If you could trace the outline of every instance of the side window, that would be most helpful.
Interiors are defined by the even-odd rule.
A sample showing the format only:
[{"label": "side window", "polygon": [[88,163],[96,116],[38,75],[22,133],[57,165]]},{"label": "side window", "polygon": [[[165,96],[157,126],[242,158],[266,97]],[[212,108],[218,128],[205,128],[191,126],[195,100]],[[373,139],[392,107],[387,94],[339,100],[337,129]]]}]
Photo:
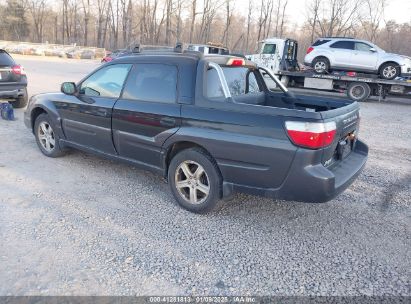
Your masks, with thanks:
[{"label": "side window", "polygon": [[313,43],[312,46],[319,46],[324,44],[330,41],[331,40],[323,39],[319,39]]},{"label": "side window", "polygon": [[13,59],[12,58],[7,52],[0,50],[0,65],[5,66],[11,66],[15,64]]},{"label": "side window", "polygon": [[261,91],[259,87],[258,82],[254,73],[255,72],[250,72],[248,78],[248,93],[257,93]]},{"label": "side window", "polygon": [[342,49],[353,50],[354,48],[354,43],[353,41],[349,41],[341,40],[343,41],[338,41],[329,46],[332,48]]},{"label": "side window", "polygon": [[263,49],[262,54],[275,54],[276,48],[276,44],[265,44]]},{"label": "side window", "polygon": [[365,43],[360,42],[356,42],[355,45],[355,50],[367,52],[369,52],[372,47],[372,46],[369,45]]},{"label": "side window", "polygon": [[110,65],[101,69],[97,71],[91,75],[81,84],[80,89],[80,94],[88,96],[97,96],[102,97],[117,98],[119,97],[125,80],[131,67],[131,64],[117,64],[113,65]]},{"label": "side window", "polygon": [[211,98],[224,98],[224,93],[220,79],[217,72],[215,68],[211,68],[207,70],[206,75],[206,97]]},{"label": "side window", "polygon": [[128,79],[123,92],[122,98],[127,99],[168,103],[175,103],[177,98],[177,79],[178,71],[176,66],[163,64],[136,64],[133,69]]}]

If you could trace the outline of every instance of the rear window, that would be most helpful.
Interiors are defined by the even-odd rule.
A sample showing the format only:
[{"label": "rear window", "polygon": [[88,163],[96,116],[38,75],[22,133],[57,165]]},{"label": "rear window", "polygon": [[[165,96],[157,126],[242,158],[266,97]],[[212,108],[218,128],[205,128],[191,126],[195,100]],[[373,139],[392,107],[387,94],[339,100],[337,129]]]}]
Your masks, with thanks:
[{"label": "rear window", "polygon": [[344,41],[338,41],[329,46],[332,48],[342,49],[353,50],[354,48],[354,42],[352,41],[346,41],[342,40]]},{"label": "rear window", "polygon": [[[256,93],[261,91],[254,71],[244,67],[222,67],[227,83],[230,92],[233,97],[236,96]],[[216,70],[214,69],[209,69],[207,72],[207,87],[206,96],[210,98],[224,97],[222,86]]]},{"label": "rear window", "polygon": [[319,46],[324,44],[332,40],[324,39],[319,39],[313,43],[312,46]]},{"label": "rear window", "polygon": [[177,96],[177,67],[173,65],[159,64],[144,64],[136,64],[131,73],[126,83],[123,94],[123,98],[134,100],[159,102],[166,103],[175,103]]},{"label": "rear window", "polygon": [[3,51],[0,50],[0,65],[3,66],[11,66],[15,64],[14,60],[12,58],[7,52]]}]

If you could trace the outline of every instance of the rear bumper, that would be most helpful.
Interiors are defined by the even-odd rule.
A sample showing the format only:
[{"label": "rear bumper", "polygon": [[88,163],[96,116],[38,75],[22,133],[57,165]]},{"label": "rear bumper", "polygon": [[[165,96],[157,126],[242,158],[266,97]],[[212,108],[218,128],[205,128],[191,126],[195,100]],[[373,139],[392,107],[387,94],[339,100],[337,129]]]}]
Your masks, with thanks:
[{"label": "rear bumper", "polygon": [[242,192],[271,198],[314,203],[319,203],[328,201],[332,199],[349,187],[359,174],[360,174],[366,163],[368,155],[368,146],[361,141],[357,141],[354,150],[343,160],[331,167],[327,168],[320,164],[314,165],[310,165],[305,149],[299,150],[296,155],[287,177],[281,186],[276,189],[265,189],[224,183],[223,190],[224,195],[234,192]]},{"label": "rear bumper", "polygon": [[20,85],[0,85],[0,99],[17,99],[17,98],[26,94],[26,85],[22,85],[18,84]]}]

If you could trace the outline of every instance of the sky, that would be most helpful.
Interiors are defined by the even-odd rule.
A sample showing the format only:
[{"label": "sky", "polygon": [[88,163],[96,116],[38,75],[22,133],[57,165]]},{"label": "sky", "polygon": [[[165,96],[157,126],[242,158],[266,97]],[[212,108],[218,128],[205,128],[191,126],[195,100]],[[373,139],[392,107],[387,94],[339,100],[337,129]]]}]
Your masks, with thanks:
[{"label": "sky", "polygon": [[[387,6],[385,10],[385,20],[394,20],[398,23],[411,22],[411,0],[387,0]],[[306,18],[305,12],[306,8],[306,3],[309,1],[301,0],[288,0],[288,4],[286,13],[288,21],[300,25]],[[248,5],[249,1],[254,1],[256,6],[260,1],[256,0],[235,0],[235,8],[238,9],[244,10],[244,15],[248,14],[247,13]]]}]

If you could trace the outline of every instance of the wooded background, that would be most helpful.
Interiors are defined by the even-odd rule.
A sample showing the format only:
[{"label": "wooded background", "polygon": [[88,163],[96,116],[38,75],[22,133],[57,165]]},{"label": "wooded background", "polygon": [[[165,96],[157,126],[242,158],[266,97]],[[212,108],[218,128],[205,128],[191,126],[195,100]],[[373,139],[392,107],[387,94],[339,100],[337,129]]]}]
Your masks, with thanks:
[{"label": "wooded background", "polygon": [[313,0],[301,1],[301,8],[305,13],[305,20],[291,20],[288,0],[265,0],[249,1],[248,7],[239,6],[235,0],[58,0],[0,0],[0,39],[7,40],[69,44],[74,43],[78,45],[102,47],[109,49],[125,48],[136,43],[156,45],[175,45],[176,41],[200,43],[215,42],[224,44],[234,52],[251,53],[257,50],[259,41],[268,37],[287,37],[297,39],[300,45],[300,58],[305,54],[305,50],[317,37],[332,36],[350,36],[371,41],[388,51],[407,55],[411,55],[411,22],[399,24],[394,20],[387,20],[383,14],[388,0]]}]

